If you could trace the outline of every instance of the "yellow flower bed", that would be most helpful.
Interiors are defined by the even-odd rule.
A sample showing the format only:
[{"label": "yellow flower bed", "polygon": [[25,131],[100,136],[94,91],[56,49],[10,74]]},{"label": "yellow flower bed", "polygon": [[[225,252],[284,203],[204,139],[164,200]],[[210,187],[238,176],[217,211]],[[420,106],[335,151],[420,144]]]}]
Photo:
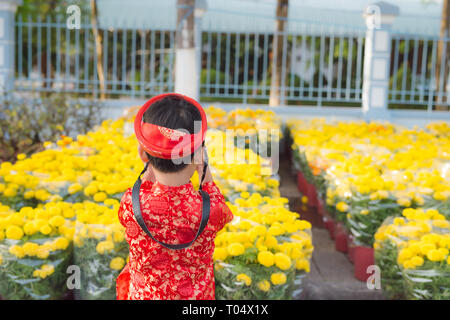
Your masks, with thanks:
[{"label": "yellow flower bed", "polygon": [[450,244],[450,222],[435,209],[416,209],[408,208],[403,210],[402,217],[391,217],[386,220],[376,233],[374,246],[376,264],[380,267],[382,275],[382,287],[387,296],[392,298],[429,299],[450,299],[449,293],[450,289],[450,258],[449,254]]},{"label": "yellow flower bed", "polygon": [[209,130],[206,141],[207,151],[208,149],[209,160],[213,173],[216,182],[227,199],[232,200],[239,196],[241,192],[257,192],[264,196],[279,197],[280,195],[278,188],[279,184],[278,180],[272,177],[271,160],[259,156],[253,151],[249,149],[242,149],[230,144],[224,132],[217,130]]},{"label": "yellow flower bed", "polygon": [[208,122],[208,126],[211,128],[223,130],[236,130],[238,133],[240,128],[242,131],[253,130],[258,130],[263,129],[267,130],[276,129],[280,129],[281,125],[281,121],[280,117],[276,115],[276,113],[270,110],[256,109],[236,109],[229,112],[214,106],[209,106],[206,110]]},{"label": "yellow flower bed", "polygon": [[[137,154],[137,143],[133,131],[133,120],[131,116],[114,121],[106,120],[95,130],[74,139],[64,137],[56,143],[45,143],[46,150],[29,156],[19,155],[16,164],[5,162],[0,165],[0,294],[8,299],[60,299],[66,291],[66,267],[72,259],[81,269],[81,290],[77,291],[77,296],[84,299],[112,299],[115,293],[115,278],[126,261],[127,249],[122,226],[118,222],[117,213],[121,196],[126,189],[132,186],[143,165]],[[308,271],[312,246],[308,223],[292,222],[299,217],[285,208],[286,199],[279,198],[278,179],[271,176],[271,160],[262,158],[250,149],[228,148],[225,135],[222,131],[209,130],[207,141],[207,146],[214,177],[236,215],[236,220],[241,219],[240,206],[245,204],[245,210],[249,224],[259,223],[262,228],[280,233],[267,239],[272,246],[265,251],[274,255],[274,266],[268,267],[275,272],[261,274],[256,284],[268,295],[276,293],[276,297],[288,297],[283,288],[295,281],[292,277],[294,269]],[[251,246],[258,251],[262,240],[255,238],[255,242],[236,242],[227,244],[227,254],[236,258],[244,256]],[[246,272],[241,274],[238,281],[233,274],[233,282],[251,283],[252,279]],[[253,266],[264,267],[255,260],[242,263],[250,271]],[[216,258],[224,248],[220,244],[215,253]],[[198,185],[198,176],[193,176],[193,183]],[[239,231],[227,228],[223,233]],[[303,259],[293,259],[297,255]]]},{"label": "yellow flower bed", "polygon": [[76,203],[76,206],[82,204],[83,208],[77,215],[74,237],[74,264],[80,268],[82,286],[76,292],[76,298],[86,300],[115,299],[115,280],[123,267],[128,256],[128,245],[125,239],[124,229],[118,220],[118,214],[119,200],[110,200],[108,206],[86,201],[82,203]]},{"label": "yellow flower bed", "polygon": [[310,230],[311,226],[309,222],[298,219],[300,215],[286,209],[287,199],[263,197],[258,193],[244,194],[228,205],[236,218],[219,232],[215,240],[216,248],[214,256],[215,260],[216,290],[218,298],[223,299],[290,299],[294,293],[295,285],[299,283],[305,272],[309,272],[309,263],[313,249]]},{"label": "yellow flower bed", "polygon": [[72,242],[75,222],[73,218],[75,214],[72,203],[58,202],[49,202],[44,205],[40,204],[36,208],[24,207],[16,211],[4,205],[0,205],[0,294],[7,299],[62,299],[66,292],[66,269],[71,264],[72,252]]},{"label": "yellow flower bed", "polygon": [[297,169],[301,170],[309,181],[317,186],[329,209],[339,220],[345,222],[358,244],[369,246],[373,244],[373,236],[385,218],[392,215],[399,216],[403,208],[414,207],[435,208],[449,218],[450,214],[450,126],[446,123],[433,123],[423,129],[417,128],[410,129],[397,125],[383,123],[355,121],[350,122],[336,121],[327,122],[322,118],[309,121],[292,120],[287,122],[293,141],[293,156]]},{"label": "yellow flower bed", "polygon": [[258,154],[265,157],[271,157],[273,152],[278,157],[278,147],[279,141],[282,136],[281,127],[281,119],[272,110],[254,109],[237,109],[227,112],[222,109],[211,106],[205,110],[208,117],[208,127],[218,129],[229,132],[234,139],[234,143],[241,148],[247,148],[253,150]]}]

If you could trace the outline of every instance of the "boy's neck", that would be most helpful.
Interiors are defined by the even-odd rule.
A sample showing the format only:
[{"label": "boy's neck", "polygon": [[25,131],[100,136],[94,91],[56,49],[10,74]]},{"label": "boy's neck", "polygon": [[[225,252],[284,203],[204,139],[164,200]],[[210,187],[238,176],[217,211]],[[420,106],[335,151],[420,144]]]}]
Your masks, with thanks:
[{"label": "boy's neck", "polygon": [[168,186],[172,186],[174,187],[183,185],[189,183],[190,180],[193,174],[192,170],[187,170],[188,168],[185,169],[179,172],[173,173],[165,173],[159,172],[155,170],[154,171],[155,178],[160,184]]}]

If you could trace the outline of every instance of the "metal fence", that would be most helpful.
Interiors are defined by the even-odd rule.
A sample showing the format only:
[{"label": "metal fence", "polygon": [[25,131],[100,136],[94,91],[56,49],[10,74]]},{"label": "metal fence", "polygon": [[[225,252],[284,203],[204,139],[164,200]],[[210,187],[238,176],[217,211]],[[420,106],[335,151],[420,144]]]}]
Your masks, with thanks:
[{"label": "metal fence", "polygon": [[[217,98],[241,98],[244,103],[249,99],[269,99],[271,86],[272,60],[281,60],[281,80],[279,88],[282,103],[300,101],[321,104],[328,101],[333,102],[361,102],[364,37],[363,32],[341,30],[336,32],[315,32],[309,28],[305,27],[297,32],[232,33],[207,31],[202,34],[202,55],[201,96]],[[282,55],[278,57],[276,49],[278,41],[282,41]]]},{"label": "metal fence", "polygon": [[[244,32],[216,30],[213,26],[204,26],[201,35],[201,62],[200,97],[204,98],[244,102],[269,99],[271,86],[272,58],[282,60],[282,75],[279,87],[282,104],[328,105],[351,104],[360,105],[362,100],[362,84],[364,65],[365,30],[341,26],[322,28],[304,23],[283,33],[269,32]],[[79,29],[69,30],[63,19],[41,21],[18,16],[16,20],[16,58],[16,74],[15,87],[20,90],[53,91],[57,90],[97,96],[101,90],[97,72],[97,58],[91,24],[86,18]],[[105,93],[112,97],[124,96],[143,97],[174,90],[175,30],[165,30],[125,28],[122,23],[120,27],[99,29],[103,39],[103,66],[105,77]],[[447,105],[447,51],[448,38],[440,39],[436,36],[393,34],[392,39],[389,96],[390,107],[406,106],[431,110],[437,105]],[[283,41],[282,56],[276,56],[277,41]],[[441,54],[438,58],[438,46],[442,41]]]},{"label": "metal fence", "polygon": [[[16,88],[22,90],[49,91],[59,90],[68,92],[85,93],[97,95],[100,91],[100,83],[97,71],[97,57],[92,26],[86,18],[80,29],[69,30],[64,19],[59,18],[55,22],[48,19],[44,22],[38,20],[34,21],[31,17],[24,19],[19,15],[16,25]],[[102,37],[103,65],[105,93],[111,95],[147,96],[166,91],[173,91],[174,43],[174,31],[166,30],[140,30],[122,27],[121,29],[99,29]]]},{"label": "metal fence", "polygon": [[[427,110],[432,110],[435,105],[448,105],[448,70],[447,62],[448,58],[448,53],[447,46],[450,39],[446,36],[441,39],[437,36],[430,36],[426,37],[408,34],[395,34],[392,38],[391,77],[389,92],[389,100],[391,104],[395,104],[417,106],[426,106]],[[439,55],[438,45],[441,45],[441,54]]]}]

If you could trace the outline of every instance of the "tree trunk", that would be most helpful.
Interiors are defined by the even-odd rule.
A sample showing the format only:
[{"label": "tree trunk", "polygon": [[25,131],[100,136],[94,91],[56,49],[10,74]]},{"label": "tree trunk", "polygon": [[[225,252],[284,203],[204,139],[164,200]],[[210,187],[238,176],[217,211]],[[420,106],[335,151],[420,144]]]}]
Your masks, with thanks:
[{"label": "tree trunk", "polygon": [[271,60],[271,84],[269,102],[269,106],[279,106],[281,98],[280,89],[282,82],[282,68],[283,46],[285,40],[285,36],[286,35],[282,34],[285,30],[286,19],[288,15],[288,10],[289,0],[277,0],[276,19],[276,33],[273,39],[273,50]]},{"label": "tree trunk", "polygon": [[195,47],[195,29],[194,14],[195,0],[177,0],[177,17],[176,40],[175,71],[175,91],[178,93],[184,94],[196,100],[199,98],[199,79]]},{"label": "tree trunk", "polygon": [[91,0],[91,20],[92,28],[94,36],[97,59],[97,71],[100,89],[100,99],[104,100],[106,98],[105,91],[105,80],[103,68],[103,53],[102,40],[102,36],[97,27],[98,15],[96,0]]},{"label": "tree trunk", "polygon": [[[51,48],[50,51],[50,58],[47,62],[47,55],[49,54],[47,50],[49,45],[46,41],[46,44],[43,49],[41,56],[41,68],[40,73],[44,75],[44,80],[41,86],[44,89],[47,85],[52,86],[54,79],[54,70],[52,62],[53,60],[51,57]],[[57,5],[58,0],[50,0],[49,3],[49,7],[47,11],[42,15],[44,22],[46,17],[50,16],[55,10]],[[42,94],[48,95],[50,92],[43,91]]]},{"label": "tree trunk", "polygon": [[[445,42],[444,38],[449,37],[450,33],[450,26],[449,22],[450,16],[450,0],[444,0],[443,5],[441,19],[440,36],[441,40],[438,42],[438,46],[436,66],[436,74],[435,78],[436,92],[437,94],[439,91],[443,92],[442,99],[440,102],[438,93],[435,98],[436,106],[436,110],[448,110],[446,95],[446,91],[448,74],[449,70],[447,61],[449,57],[450,51],[450,42],[445,46]],[[441,74],[441,64],[443,58],[444,66],[443,79],[440,78]],[[444,45],[446,48],[444,53]],[[442,88],[440,84],[442,80]]]},{"label": "tree trunk", "polygon": [[195,5],[195,0],[177,0],[177,24],[176,43],[177,49],[186,48],[194,48],[194,18],[193,9]]}]

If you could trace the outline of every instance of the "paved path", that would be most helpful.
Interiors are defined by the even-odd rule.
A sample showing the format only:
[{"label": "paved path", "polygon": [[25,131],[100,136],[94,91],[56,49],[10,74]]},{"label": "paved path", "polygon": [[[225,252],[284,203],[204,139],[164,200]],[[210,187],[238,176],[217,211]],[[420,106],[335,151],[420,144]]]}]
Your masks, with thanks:
[{"label": "paved path", "polygon": [[311,265],[311,270],[304,281],[304,289],[301,295],[296,298],[309,300],[326,299],[384,299],[380,290],[369,290],[365,283],[354,278],[353,273],[354,269],[346,255],[335,250],[334,241],[330,239],[328,231],[322,227],[321,223],[316,213],[310,209],[303,211],[300,199],[301,195],[297,188],[295,176],[287,159],[280,159],[280,167],[279,174],[281,178],[280,190],[281,195],[288,198],[291,210],[299,212],[302,218],[309,221],[314,225],[312,229],[314,250]]}]

